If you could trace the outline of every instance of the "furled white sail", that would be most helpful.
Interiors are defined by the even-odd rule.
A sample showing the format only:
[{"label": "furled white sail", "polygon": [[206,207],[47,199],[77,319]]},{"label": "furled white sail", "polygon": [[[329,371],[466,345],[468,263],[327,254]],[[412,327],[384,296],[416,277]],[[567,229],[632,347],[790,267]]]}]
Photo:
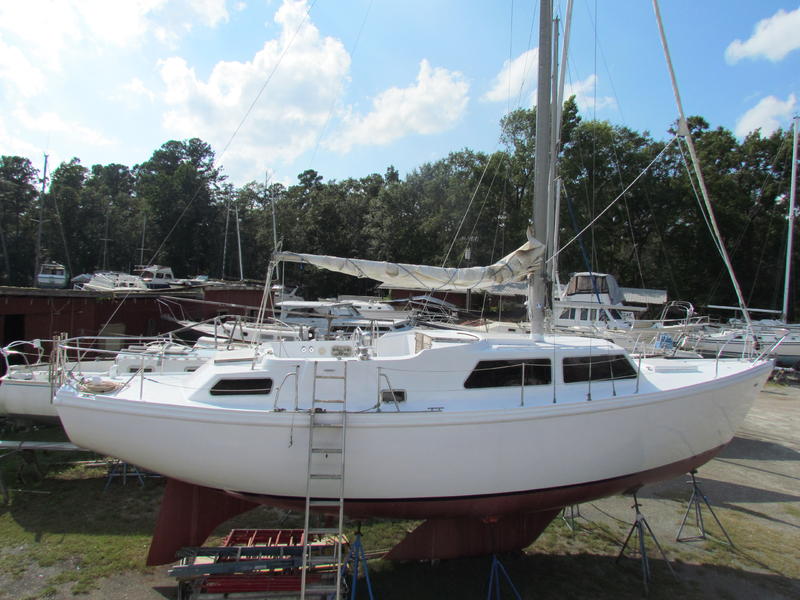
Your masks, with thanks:
[{"label": "furled white sail", "polygon": [[487,290],[496,286],[520,281],[543,267],[544,245],[529,236],[528,241],[519,248],[492,265],[464,268],[452,268],[418,265],[287,252],[277,252],[274,259],[290,262],[306,263],[322,268],[358,277],[374,279],[388,286],[406,289],[445,290]]}]

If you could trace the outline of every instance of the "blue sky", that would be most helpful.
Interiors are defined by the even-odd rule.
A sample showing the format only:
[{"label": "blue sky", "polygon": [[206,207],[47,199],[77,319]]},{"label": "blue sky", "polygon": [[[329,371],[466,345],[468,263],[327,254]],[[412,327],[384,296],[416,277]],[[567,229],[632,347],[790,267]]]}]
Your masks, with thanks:
[{"label": "blue sky", "polygon": [[[29,0],[0,3],[0,154],[28,156],[39,169],[47,152],[51,168],[75,155],[85,164],[140,164],[167,140],[198,137],[211,144],[223,169],[234,186],[265,178],[291,185],[305,169],[315,169],[327,180],[384,173],[391,164],[404,175],[418,166],[464,148],[488,152],[498,149],[499,121],[509,110],[534,103],[538,2],[455,0]],[[704,116],[713,127],[723,126],[741,136],[759,127],[764,133],[790,126],[800,94],[800,3],[766,0],[661,0],[660,6],[686,112]],[[607,120],[664,139],[677,114],[651,3],[646,0],[576,0],[567,84],[577,95],[583,117]]]}]

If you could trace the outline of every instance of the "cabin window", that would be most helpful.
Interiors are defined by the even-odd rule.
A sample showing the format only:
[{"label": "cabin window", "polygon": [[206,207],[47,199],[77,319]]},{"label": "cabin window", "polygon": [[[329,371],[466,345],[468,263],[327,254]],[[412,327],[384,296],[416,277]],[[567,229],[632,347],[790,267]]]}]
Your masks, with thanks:
[{"label": "cabin window", "polygon": [[381,390],[381,402],[386,403],[405,402],[406,398],[406,390]]},{"label": "cabin window", "polygon": [[594,293],[608,293],[608,283],[606,277],[590,275],[576,275],[571,278],[568,284],[566,295]]},{"label": "cabin window", "polygon": [[515,387],[522,384],[524,372],[524,385],[543,385],[551,383],[551,364],[550,359],[517,359],[512,360],[480,361],[470,374],[464,384],[465,388]]},{"label": "cabin window", "polygon": [[272,380],[268,378],[240,378],[238,379],[222,379],[216,382],[210,391],[211,395],[239,395],[262,394],[269,394],[272,386]]},{"label": "cabin window", "polygon": [[588,321],[588,309],[584,309],[581,309],[581,313],[580,320],[584,321]]},{"label": "cabin window", "polygon": [[626,357],[622,354],[608,355],[595,354],[590,356],[572,357],[564,357],[563,362],[563,374],[565,383],[626,379],[636,377],[636,371]]}]

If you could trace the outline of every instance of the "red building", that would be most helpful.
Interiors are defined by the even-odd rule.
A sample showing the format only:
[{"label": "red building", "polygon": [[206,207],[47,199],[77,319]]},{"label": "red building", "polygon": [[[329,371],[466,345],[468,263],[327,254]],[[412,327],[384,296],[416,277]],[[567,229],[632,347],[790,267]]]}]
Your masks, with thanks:
[{"label": "red building", "polygon": [[221,314],[241,314],[255,316],[261,302],[263,287],[231,285],[217,285],[200,288],[154,292],[114,293],[10,287],[0,287],[0,346],[18,340],[49,339],[62,332],[71,337],[80,336],[117,335],[150,336],[176,329],[177,325],[163,316],[170,314],[196,320],[205,320]]}]

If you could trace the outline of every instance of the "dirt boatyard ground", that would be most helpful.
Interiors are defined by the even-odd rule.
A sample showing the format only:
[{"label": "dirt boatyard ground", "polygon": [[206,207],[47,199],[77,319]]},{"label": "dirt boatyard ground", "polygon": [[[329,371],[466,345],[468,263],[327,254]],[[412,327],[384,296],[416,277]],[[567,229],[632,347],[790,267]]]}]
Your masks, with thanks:
[{"label": "dirt boatyard ground", "polygon": [[[727,599],[800,598],[800,387],[769,384],[731,444],[697,474],[699,484],[735,545],[731,549],[707,508],[703,509],[707,539],[677,543],[676,536],[692,490],[687,476],[644,488],[638,494],[641,510],[670,561],[676,577],[671,576],[658,550],[648,538],[647,545],[653,576],[648,586],[649,598],[720,598]],[[164,483],[149,478],[141,488],[135,479],[113,480],[106,488],[105,464],[85,454],[53,455],[40,457],[45,479],[37,480],[32,467],[15,457],[0,463],[6,484],[12,488],[9,503],[0,507],[0,600],[85,598],[90,599],[159,600],[176,597],[175,580],[167,575],[167,567],[145,568],[143,564]],[[522,598],[642,598],[645,592],[638,554],[628,550],[620,560],[616,559],[634,519],[632,496],[619,496],[579,506],[571,529],[564,519],[554,521],[540,539],[522,554],[500,557]],[[479,599],[487,596],[491,560],[484,558],[401,565],[373,559],[369,564],[375,600]],[[415,523],[377,521],[363,524],[363,542],[368,553],[389,547]],[[301,523],[297,515],[261,508],[219,528],[218,536],[233,527],[297,527]],[[53,439],[57,429],[33,432],[3,432],[4,439]],[[682,536],[697,534],[692,512]],[[513,598],[510,588],[502,583],[503,597]],[[367,598],[366,586],[360,585],[358,598]],[[581,459],[565,454],[564,461]]]}]

